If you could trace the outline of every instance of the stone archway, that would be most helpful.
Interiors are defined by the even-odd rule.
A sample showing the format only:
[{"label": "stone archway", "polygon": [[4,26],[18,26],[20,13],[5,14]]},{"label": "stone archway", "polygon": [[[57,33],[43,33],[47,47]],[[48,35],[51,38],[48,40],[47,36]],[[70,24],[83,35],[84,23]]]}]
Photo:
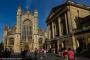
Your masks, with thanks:
[{"label": "stone archway", "polygon": [[27,43],[24,47],[24,50],[29,50],[29,47]]}]

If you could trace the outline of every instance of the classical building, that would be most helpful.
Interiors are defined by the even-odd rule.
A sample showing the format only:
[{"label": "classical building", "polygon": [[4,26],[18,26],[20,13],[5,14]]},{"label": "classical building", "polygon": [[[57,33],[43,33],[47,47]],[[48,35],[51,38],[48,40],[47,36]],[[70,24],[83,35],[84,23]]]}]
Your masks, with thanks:
[{"label": "classical building", "polygon": [[89,17],[90,13],[90,7],[80,4],[75,3],[70,1],[69,1],[65,3],[56,7],[52,8],[52,10],[46,21],[48,27],[47,31],[48,29],[48,40],[50,43],[50,48],[55,49],[56,54],[59,50],[60,49],[65,47],[66,48],[71,48],[75,50],[78,48],[85,49],[83,48],[87,48],[88,44],[90,44],[90,26],[89,28],[90,24],[90,20],[89,22],[90,16]]},{"label": "classical building", "polygon": [[17,18],[15,27],[12,27],[12,28],[8,26],[5,27],[4,32],[4,41],[3,39],[4,43],[4,48],[7,48],[15,52],[20,52],[26,49],[27,49],[33,52],[35,49],[35,48],[39,48],[43,46],[44,41],[45,37],[45,31],[43,29],[39,29],[38,24],[38,11],[36,10],[34,10],[34,14],[33,12],[32,14],[28,7],[26,10],[27,11],[23,11],[22,7],[20,5],[17,10],[17,13],[16,18]]}]

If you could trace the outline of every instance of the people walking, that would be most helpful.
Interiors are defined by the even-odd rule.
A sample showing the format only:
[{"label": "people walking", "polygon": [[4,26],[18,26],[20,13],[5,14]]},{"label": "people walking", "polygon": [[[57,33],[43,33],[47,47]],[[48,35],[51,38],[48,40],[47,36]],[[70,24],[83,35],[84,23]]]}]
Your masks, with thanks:
[{"label": "people walking", "polygon": [[35,50],[35,60],[39,59],[37,57],[38,53],[38,49],[36,47]]},{"label": "people walking", "polygon": [[31,51],[29,49],[26,54],[26,60],[32,60],[31,55]]},{"label": "people walking", "polygon": [[44,56],[46,56],[46,52],[47,52],[44,48]]},{"label": "people walking", "polygon": [[40,60],[42,60],[44,55],[44,49],[42,48],[39,49]]},{"label": "people walking", "polygon": [[60,48],[58,53],[61,58],[62,56],[62,48]]},{"label": "people walking", "polygon": [[27,50],[25,50],[21,52],[22,58],[24,60],[25,60],[25,55],[26,57]]},{"label": "people walking", "polygon": [[64,60],[68,60],[68,50],[65,48],[64,47],[63,56]]},{"label": "people walking", "polygon": [[11,54],[11,53],[10,49],[6,48],[5,49],[3,52],[3,57],[5,58],[9,58]]},{"label": "people walking", "polygon": [[68,54],[69,60],[75,60],[75,54],[73,50],[72,51],[70,47],[68,50]]},{"label": "people walking", "polygon": [[3,51],[4,50],[0,51],[0,58],[3,58]]}]

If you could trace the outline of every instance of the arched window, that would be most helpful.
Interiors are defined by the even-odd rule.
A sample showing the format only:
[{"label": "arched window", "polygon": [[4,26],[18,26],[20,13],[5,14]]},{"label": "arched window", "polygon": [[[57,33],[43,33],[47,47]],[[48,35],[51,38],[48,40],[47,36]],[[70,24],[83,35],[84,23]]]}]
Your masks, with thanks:
[{"label": "arched window", "polygon": [[41,38],[39,38],[39,44],[41,45],[43,43],[43,39]]},{"label": "arched window", "polygon": [[28,41],[32,39],[32,22],[30,20],[26,20],[23,22],[22,33],[22,38],[24,41]]},{"label": "arched window", "polygon": [[38,40],[39,44],[40,49],[42,46],[43,48],[43,38],[39,38],[39,42]]},{"label": "arched window", "polygon": [[9,43],[10,45],[14,45],[14,38],[9,38]]}]

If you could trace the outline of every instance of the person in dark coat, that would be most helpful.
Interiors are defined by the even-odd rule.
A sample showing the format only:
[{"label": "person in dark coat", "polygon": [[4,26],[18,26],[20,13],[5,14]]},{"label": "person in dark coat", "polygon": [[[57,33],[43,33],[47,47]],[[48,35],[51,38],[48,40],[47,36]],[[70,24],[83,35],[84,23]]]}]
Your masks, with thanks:
[{"label": "person in dark coat", "polygon": [[27,50],[25,50],[21,52],[22,58],[24,60],[25,58],[25,56],[27,52]]},{"label": "person in dark coat", "polygon": [[38,54],[38,50],[39,49],[35,48],[35,53],[34,51],[35,56],[35,60],[38,60],[37,56]]}]

